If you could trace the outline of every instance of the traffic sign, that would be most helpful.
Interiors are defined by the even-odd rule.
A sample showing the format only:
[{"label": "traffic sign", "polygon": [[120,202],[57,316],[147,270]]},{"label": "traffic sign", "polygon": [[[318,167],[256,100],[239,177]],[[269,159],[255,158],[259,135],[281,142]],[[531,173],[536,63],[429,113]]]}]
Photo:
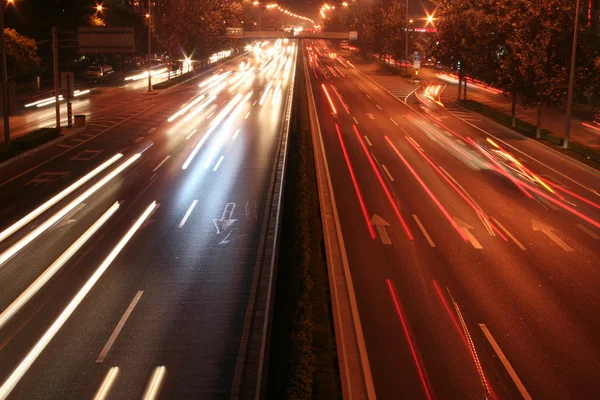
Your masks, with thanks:
[{"label": "traffic sign", "polygon": [[421,61],[419,60],[415,60],[413,64],[413,66],[415,69],[419,69],[421,66]]},{"label": "traffic sign", "polygon": [[421,61],[421,56],[419,52],[417,51],[415,51],[413,55],[413,60],[416,61]]}]

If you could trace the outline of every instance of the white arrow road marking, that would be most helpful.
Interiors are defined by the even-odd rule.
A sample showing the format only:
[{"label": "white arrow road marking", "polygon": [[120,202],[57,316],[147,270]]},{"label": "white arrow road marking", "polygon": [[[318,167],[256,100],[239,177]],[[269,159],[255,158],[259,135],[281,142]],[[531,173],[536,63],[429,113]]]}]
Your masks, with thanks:
[{"label": "white arrow road marking", "polygon": [[375,116],[371,113],[367,113],[366,116],[367,116],[371,119],[374,120],[375,118]]},{"label": "white arrow road marking", "polygon": [[600,238],[600,236],[585,226],[586,225],[580,224],[579,223],[574,225],[578,226],[577,227],[589,236],[595,240],[599,240]]},{"label": "white arrow road marking", "polygon": [[553,229],[547,225],[535,220],[532,220],[532,226],[534,231],[541,231],[545,234],[565,251],[570,252],[574,250],[569,246],[553,232]]},{"label": "white arrow road marking", "polygon": [[480,243],[471,232],[470,230],[474,229],[474,227],[463,221],[458,218],[454,217],[454,219],[456,223],[463,233],[471,245],[476,249],[483,249],[482,245]]},{"label": "white arrow road marking", "polygon": [[223,212],[221,219],[214,219],[213,221],[217,230],[217,234],[219,234],[227,229],[237,221],[237,219],[231,219],[233,212],[235,208],[235,203],[227,203]]},{"label": "white arrow road marking", "polygon": [[375,226],[377,230],[381,240],[383,244],[387,245],[391,245],[391,241],[387,232],[386,227],[391,225],[376,214],[374,214],[371,219],[370,222],[373,226]]},{"label": "white arrow road marking", "polygon": [[246,236],[246,234],[242,234],[235,237],[231,238],[230,237],[234,231],[235,230],[231,230],[224,239],[219,242],[219,245],[227,244],[231,242]]}]

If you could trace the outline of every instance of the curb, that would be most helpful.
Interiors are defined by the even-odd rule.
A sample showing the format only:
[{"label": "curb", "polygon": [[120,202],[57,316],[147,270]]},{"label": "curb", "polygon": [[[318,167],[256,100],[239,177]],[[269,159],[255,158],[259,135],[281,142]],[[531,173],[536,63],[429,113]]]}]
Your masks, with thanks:
[{"label": "curb", "polygon": [[80,133],[86,129],[86,127],[82,127],[78,128],[74,128],[68,132],[60,135],[60,136],[54,139],[39,146],[16,155],[13,157],[1,163],[0,164],[0,169],[1,169],[11,164],[20,159],[31,156],[40,151],[51,146],[61,142],[66,139],[70,137]]},{"label": "curb", "polygon": [[[597,176],[600,176],[600,171],[583,163],[580,162],[576,159],[562,153],[549,146],[546,145],[496,121],[483,114],[467,108],[457,103],[453,102],[461,109],[475,113],[484,117],[490,121],[510,130],[524,139],[534,143],[542,148],[549,150],[558,155],[566,161],[570,162],[571,164]],[[519,150],[479,127],[457,116],[454,116],[457,118],[489,136],[491,136],[514,149],[524,154],[533,159],[535,158],[523,151]],[[355,67],[356,71],[374,83],[386,92],[406,105],[413,111],[419,112],[405,101],[401,100],[386,89],[367,75]],[[404,79],[400,76],[397,76],[401,79]]]},{"label": "curb", "polygon": [[257,400],[266,398],[269,357],[270,353],[268,344],[270,340],[275,296],[279,251],[279,243],[281,234],[282,212],[288,150],[289,136],[295,78],[294,73],[280,129],[281,136],[278,145],[278,149],[274,159],[261,233],[257,259],[255,264],[251,287],[233,379],[230,400],[247,399]]},{"label": "curb", "polygon": [[309,116],[313,146],[314,159],[323,233],[324,245],[326,256],[336,342],[339,369],[343,399],[362,399],[375,400],[376,396],[365,340],[355,295],[354,288],[342,232],[325,149],[313,95],[306,59],[303,55],[309,106]]},{"label": "curb", "polygon": [[[588,172],[600,177],[600,170],[587,165],[568,155],[556,150],[556,149],[543,143],[539,140],[532,138],[516,130],[511,127],[498,122],[486,115],[470,109],[462,105],[457,102],[453,102],[454,105],[466,111],[472,112],[485,118],[490,121],[510,130],[513,133],[524,139],[534,143],[538,146],[547,150],[551,151],[565,160],[587,171]],[[484,133],[497,139],[506,144],[506,142],[500,139],[486,131],[466,121],[459,117],[456,117]],[[521,151],[522,153],[526,154],[525,152]],[[530,154],[528,156],[533,158]]]}]

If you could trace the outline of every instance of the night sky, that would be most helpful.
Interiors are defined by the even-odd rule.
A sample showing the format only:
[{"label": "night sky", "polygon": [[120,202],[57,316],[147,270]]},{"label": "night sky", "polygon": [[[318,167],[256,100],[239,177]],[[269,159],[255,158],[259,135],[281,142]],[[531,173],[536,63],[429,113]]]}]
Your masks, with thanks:
[{"label": "night sky", "polygon": [[[307,16],[307,17],[315,19],[315,21],[320,20],[319,10],[324,3],[332,5],[341,3],[342,0],[337,1],[331,0],[280,0],[278,3],[294,12]],[[425,10],[430,12],[434,10],[434,7],[429,0],[409,0],[409,15],[414,18],[425,18],[426,15]],[[361,0],[365,4],[370,4],[375,0]],[[349,2],[352,0],[346,0]]]}]

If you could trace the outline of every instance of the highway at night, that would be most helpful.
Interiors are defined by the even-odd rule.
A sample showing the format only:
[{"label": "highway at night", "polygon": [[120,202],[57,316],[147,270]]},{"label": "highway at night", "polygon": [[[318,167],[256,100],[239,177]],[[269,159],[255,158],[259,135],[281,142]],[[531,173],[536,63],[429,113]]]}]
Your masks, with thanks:
[{"label": "highway at night", "polygon": [[369,365],[361,371],[366,385],[379,399],[488,398],[596,398],[598,391],[600,308],[600,175],[595,171],[473,113],[448,111],[440,101],[440,87],[420,88],[399,77],[387,78],[368,73],[368,64],[346,51],[339,52],[326,41],[308,41],[302,48],[311,85],[320,129],[360,319],[359,338],[363,336]]},{"label": "highway at night", "polygon": [[274,246],[271,215],[278,212],[297,45],[294,41],[280,40],[250,45],[247,53],[160,94],[143,96],[135,88],[126,96],[105,95],[114,101],[94,105],[92,121],[85,131],[4,167],[0,182],[0,283],[0,399],[93,398],[226,398],[251,386],[243,380],[250,353],[247,349],[253,312],[260,309],[255,291]]}]

